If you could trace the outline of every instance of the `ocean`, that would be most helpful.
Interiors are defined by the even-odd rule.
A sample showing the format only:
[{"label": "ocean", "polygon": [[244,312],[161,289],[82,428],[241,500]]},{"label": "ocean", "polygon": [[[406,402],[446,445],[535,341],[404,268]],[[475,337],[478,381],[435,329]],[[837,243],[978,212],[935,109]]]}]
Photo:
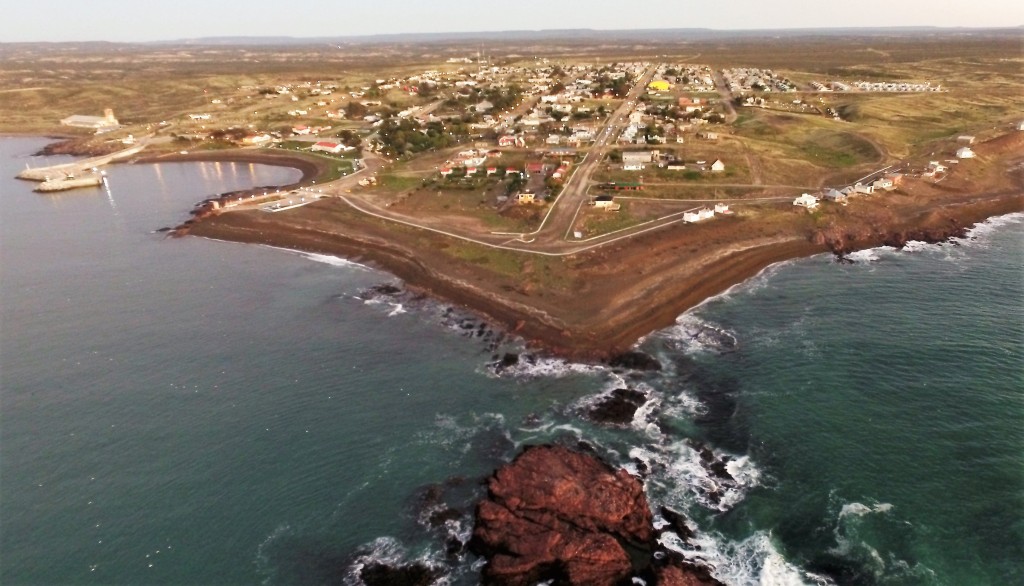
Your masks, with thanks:
[{"label": "ocean", "polygon": [[[514,367],[496,368],[495,359],[524,349],[458,308],[382,286],[402,284],[386,273],[345,259],[194,238],[170,239],[156,230],[179,223],[197,200],[227,190],[294,181],[295,170],[237,163],[175,163],[110,166],[108,187],[41,196],[13,177],[19,169],[61,159],[33,157],[45,138],[0,138],[0,583],[15,584],[358,584],[359,567],[373,560],[432,563],[451,584],[476,584],[480,561],[445,542],[467,539],[481,480],[529,443],[585,443],[614,464],[644,472],[652,505],[684,512],[698,533],[693,543],[667,543],[731,584],[1007,584],[1024,582],[1024,214],[993,218],[956,243],[858,252],[844,265],[824,255],[781,264],[682,315],[674,326],[649,334],[638,347],[663,363],[660,372],[630,372],[523,355]],[[641,390],[648,398],[629,425],[610,426],[587,419],[589,407],[620,386]],[[709,472],[701,453],[725,461],[728,478]]]}]

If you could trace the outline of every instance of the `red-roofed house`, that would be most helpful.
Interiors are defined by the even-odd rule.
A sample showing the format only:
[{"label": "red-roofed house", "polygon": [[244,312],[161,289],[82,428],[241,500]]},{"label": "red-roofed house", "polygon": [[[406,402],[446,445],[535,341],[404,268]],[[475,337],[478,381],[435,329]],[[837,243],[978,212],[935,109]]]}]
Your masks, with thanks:
[{"label": "red-roofed house", "polygon": [[340,154],[344,149],[344,145],[339,143],[328,141],[319,141],[312,146],[311,149],[313,151],[326,152],[334,154]]}]

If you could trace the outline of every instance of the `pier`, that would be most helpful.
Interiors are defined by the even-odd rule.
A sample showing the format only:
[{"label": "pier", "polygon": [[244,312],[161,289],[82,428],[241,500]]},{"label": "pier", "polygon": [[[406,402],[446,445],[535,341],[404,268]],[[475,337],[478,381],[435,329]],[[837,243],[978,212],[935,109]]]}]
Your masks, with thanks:
[{"label": "pier", "polygon": [[48,192],[63,191],[83,187],[93,187],[100,186],[106,178],[100,173],[92,173],[83,177],[67,176],[63,178],[50,179],[39,184],[34,191],[39,192]]},{"label": "pier", "polygon": [[17,178],[21,179],[44,182],[49,180],[65,178],[69,176],[77,176],[85,174],[95,168],[135,155],[145,148],[146,144],[139,144],[124,150],[109,154],[46,167],[28,168],[18,173]]}]

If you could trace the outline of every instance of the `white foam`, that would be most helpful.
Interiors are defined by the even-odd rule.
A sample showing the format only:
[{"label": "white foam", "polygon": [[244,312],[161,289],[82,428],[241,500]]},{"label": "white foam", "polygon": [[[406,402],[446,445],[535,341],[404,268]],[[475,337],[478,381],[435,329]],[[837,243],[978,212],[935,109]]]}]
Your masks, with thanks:
[{"label": "white foam", "polygon": [[400,303],[393,303],[392,306],[392,310],[388,313],[388,317],[392,317],[403,314],[407,313],[402,304]]},{"label": "white foam", "polygon": [[983,239],[997,230],[1006,226],[1019,225],[1024,224],[1024,212],[1016,212],[1000,216],[993,217],[977,224],[967,231],[966,236],[969,239]]},{"label": "white foam", "polygon": [[767,266],[752,277],[740,283],[733,285],[721,293],[706,299],[686,312],[687,313],[692,313],[701,309],[704,305],[730,299],[734,295],[738,293],[743,293],[748,294],[767,287],[774,276],[785,267],[794,263],[797,259],[791,259],[774,263]]},{"label": "white foam", "polygon": [[879,247],[861,250],[850,253],[845,258],[855,263],[870,263],[880,260],[884,254],[892,253],[898,251],[895,247],[888,246]]},{"label": "white foam", "polygon": [[703,319],[699,317],[691,310],[677,317],[675,325],[658,332],[658,336],[669,340],[674,347],[688,354],[693,354],[711,351],[719,352],[730,351],[735,348],[738,342],[735,333]]},{"label": "white foam", "polygon": [[830,584],[827,579],[801,570],[786,560],[776,548],[769,533],[761,531],[739,542],[728,541],[723,536],[697,533],[688,544],[673,533],[665,533],[659,540],[664,547],[681,555],[689,561],[709,567],[713,576],[726,584],[732,585],[789,586],[820,585]]},{"label": "white foam", "polygon": [[725,467],[731,478],[722,478],[714,474],[702,460],[700,452],[685,441],[678,441],[666,445],[632,448],[630,456],[644,462],[649,469],[664,470],[663,474],[651,475],[649,482],[657,485],[664,491],[667,504],[673,508],[685,510],[689,504],[694,502],[706,508],[725,512],[743,500],[748,491],[761,483],[761,473],[748,456],[734,457],[718,450],[712,451],[716,460],[729,459]]},{"label": "white foam", "polygon": [[260,573],[268,574],[262,584],[269,584],[273,577],[269,574],[270,557],[267,552],[267,548],[279,538],[292,532],[290,525],[286,524],[280,524],[256,547],[256,564]]},{"label": "white foam", "polygon": [[902,250],[904,252],[914,253],[921,252],[928,250],[936,249],[939,245],[920,241],[911,240],[906,242]]},{"label": "white foam", "polygon": [[862,517],[871,513],[887,513],[895,507],[889,503],[880,503],[870,506],[858,502],[854,502],[843,505],[839,514],[840,518],[852,516]]},{"label": "white foam", "polygon": [[656,413],[662,404],[661,398],[653,397],[650,393],[646,393],[647,401],[643,404],[635,411],[631,424],[633,428],[643,432],[649,437],[654,438],[658,438],[662,436],[661,430],[656,423]]},{"label": "white foam", "polygon": [[[1008,226],[1019,226],[1024,223],[1024,212],[1016,212],[1009,214],[993,217],[978,223],[966,231],[964,237],[949,239],[953,242],[965,247],[984,247],[989,246],[991,235]],[[902,249],[905,252],[915,253],[919,252],[939,250],[947,248],[940,245],[921,241],[908,241]]]},{"label": "white foam", "polygon": [[489,375],[500,378],[508,377],[525,379],[544,378],[560,378],[573,375],[592,375],[607,371],[605,366],[577,363],[558,358],[536,357],[528,360],[524,355],[520,355],[518,362],[508,367],[488,369]]},{"label": "white foam", "polygon": [[[390,537],[381,537],[359,548],[365,552],[358,556],[349,567],[342,581],[347,586],[365,586],[360,574],[367,565],[377,563],[393,566],[418,563],[437,569],[442,565],[437,558],[437,553],[425,552],[416,558],[411,558],[408,551],[397,539]],[[447,577],[442,577],[437,583],[447,582]]]},{"label": "white foam", "polygon": [[309,260],[334,266],[368,271],[373,270],[366,266],[337,256],[314,253],[301,253],[301,256]]}]

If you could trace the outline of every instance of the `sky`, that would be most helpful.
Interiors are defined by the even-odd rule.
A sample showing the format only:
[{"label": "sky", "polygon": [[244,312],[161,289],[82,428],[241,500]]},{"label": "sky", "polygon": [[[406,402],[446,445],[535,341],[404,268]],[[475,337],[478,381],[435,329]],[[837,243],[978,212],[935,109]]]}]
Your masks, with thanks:
[{"label": "sky", "polygon": [[642,0],[507,0],[503,2],[476,2],[461,0],[5,0],[0,21],[0,42],[118,41],[123,42],[188,39],[215,36],[340,36],[402,33],[457,32],[589,28],[598,29],[687,28],[754,29],[910,26],[972,27],[1014,27],[1024,25],[1024,3],[1020,0],[856,0],[849,2],[810,2],[806,0]]}]

